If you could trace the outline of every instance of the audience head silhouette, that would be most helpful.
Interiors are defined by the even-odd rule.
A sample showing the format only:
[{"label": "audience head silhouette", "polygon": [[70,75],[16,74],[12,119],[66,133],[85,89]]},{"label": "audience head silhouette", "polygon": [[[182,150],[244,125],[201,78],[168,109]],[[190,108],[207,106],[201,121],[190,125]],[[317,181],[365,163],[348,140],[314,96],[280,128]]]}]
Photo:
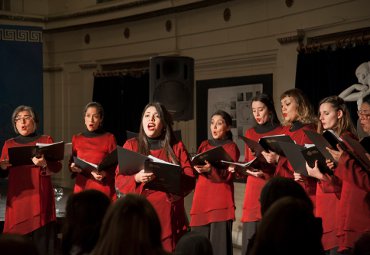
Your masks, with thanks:
[{"label": "audience head silhouette", "polygon": [[311,200],[308,196],[304,189],[295,181],[291,179],[280,177],[274,177],[267,182],[263,188],[261,192],[260,199],[261,209],[261,213],[263,216],[268,209],[274,202],[283,197],[289,196],[301,199],[306,202],[311,211],[313,212],[313,204]]},{"label": "audience head silhouette", "polygon": [[189,232],[182,237],[179,241],[176,246],[174,255],[212,255],[213,253],[212,246],[210,240],[205,236],[197,232]]},{"label": "audience head silhouette", "polygon": [[294,255],[298,254],[303,255],[315,255],[324,254],[324,253],[321,241],[322,235],[322,223],[320,218],[316,218],[313,214],[311,205],[302,199],[291,197],[283,197],[276,201],[265,213],[258,227],[257,232],[252,250],[250,254],[255,255]]},{"label": "audience head silhouette", "polygon": [[145,197],[133,194],[128,194],[122,198],[117,200],[109,209],[104,219],[100,234],[100,237],[95,248],[91,254],[96,255],[106,254],[113,255],[143,255],[153,255],[166,254],[162,247],[161,236],[161,227],[159,219],[153,207]]},{"label": "audience head silhouette", "polygon": [[71,251],[80,252],[77,254],[89,253],[94,247],[98,239],[101,225],[105,214],[110,204],[110,199],[103,193],[97,190],[86,190],[79,193],[73,194],[69,197],[66,206],[66,216],[63,227],[62,250],[64,254],[71,254]]},{"label": "audience head silhouette", "polygon": [[15,234],[4,234],[0,235],[0,250],[2,255],[25,255],[23,254],[32,255],[37,255],[39,254],[35,245],[28,239],[27,239],[23,236]]}]

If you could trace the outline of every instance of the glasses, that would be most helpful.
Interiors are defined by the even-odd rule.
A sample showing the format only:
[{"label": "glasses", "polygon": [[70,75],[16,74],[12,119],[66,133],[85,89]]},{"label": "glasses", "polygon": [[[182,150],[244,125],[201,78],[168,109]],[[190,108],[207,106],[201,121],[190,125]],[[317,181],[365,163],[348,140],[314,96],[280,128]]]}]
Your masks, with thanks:
[{"label": "glasses", "polygon": [[370,119],[370,112],[366,110],[358,110],[357,113],[360,118],[363,117],[367,119]]},{"label": "glasses", "polygon": [[23,117],[19,117],[15,118],[15,122],[19,122],[28,121],[32,119],[32,116],[27,116]]}]

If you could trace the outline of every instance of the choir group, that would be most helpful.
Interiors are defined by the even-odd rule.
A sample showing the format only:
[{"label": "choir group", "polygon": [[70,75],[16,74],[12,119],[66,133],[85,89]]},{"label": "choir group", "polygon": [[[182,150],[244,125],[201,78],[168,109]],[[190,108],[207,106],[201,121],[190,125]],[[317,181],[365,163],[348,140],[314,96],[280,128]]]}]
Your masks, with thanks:
[{"label": "choir group", "polygon": [[[121,214],[117,216],[113,210],[108,210],[106,224],[101,230],[101,234],[88,249],[68,244],[64,254],[103,254],[119,243],[120,238],[106,240],[109,232],[125,234],[125,230],[118,230],[119,217],[134,217],[126,207],[134,208],[139,216],[142,207],[155,211],[157,216],[146,225],[151,226],[158,220],[160,231],[153,225],[153,233],[160,233],[160,245],[168,253],[175,252],[178,241],[190,230],[209,238],[214,255],[233,254],[232,224],[235,219],[235,206],[242,206],[242,254],[265,254],[259,250],[263,236],[271,234],[262,232],[267,223],[262,220],[270,214],[263,195],[268,183],[276,178],[292,181],[310,201],[304,204],[308,209],[298,211],[298,215],[308,211],[317,219],[321,218],[319,229],[321,240],[319,249],[328,254],[349,254],[358,239],[370,229],[370,206],[368,196],[370,189],[370,172],[352,153],[340,147],[327,149],[332,158],[325,161],[330,171],[324,171],[316,161],[314,165],[306,165],[307,175],[296,172],[286,155],[264,150],[260,154],[245,145],[245,162],[255,161],[248,167],[210,162],[195,166],[184,144],[175,137],[172,127],[172,117],[162,104],[154,102],[144,107],[138,136],[127,140],[123,148],[145,155],[151,155],[161,160],[181,166],[183,178],[181,185],[181,195],[157,190],[151,183],[156,181],[156,174],[142,168],[129,175],[120,172],[116,166],[86,174],[70,157],[69,168],[75,180],[74,193],[78,194],[88,190],[97,190],[105,194]],[[12,121],[17,137],[7,140],[3,147],[0,162],[1,169],[8,172],[8,187],[5,219],[3,233],[12,233],[24,235],[32,239],[41,254],[52,254],[55,246],[55,224],[56,218],[54,196],[50,175],[61,170],[61,162],[45,159],[42,154],[32,158],[33,165],[12,166],[9,162],[8,148],[54,142],[50,136],[37,133],[38,117],[30,106],[19,106],[14,110]],[[304,94],[298,89],[290,89],[280,96],[282,124],[278,119],[273,100],[267,94],[258,94],[251,100],[251,108],[256,124],[245,132],[244,137],[258,142],[261,137],[284,134],[290,136],[297,145],[313,144],[306,134],[307,130],[320,134],[329,129],[339,137],[347,136],[359,140],[344,100],[336,95],[320,100],[317,115]],[[86,130],[72,137],[72,155],[97,165],[116,148],[116,140],[112,134],[103,130],[104,110],[98,102],[92,102],[86,105],[83,113]],[[236,163],[241,155],[231,132],[232,118],[226,111],[218,110],[211,116],[210,125],[211,139],[204,140],[198,148],[197,154],[221,146]],[[364,97],[358,111],[359,122],[366,133],[370,134],[370,95]],[[233,178],[247,178],[243,205],[235,205]],[[184,196],[195,190],[189,220],[185,212]],[[126,223],[127,229],[142,231],[140,223]],[[290,207],[297,202],[288,200],[282,202],[280,211]],[[146,200],[137,202],[130,198],[129,193],[139,194]],[[370,151],[367,136],[360,141],[366,150]],[[287,183],[274,191],[276,196],[291,184]],[[121,239],[128,248],[129,244],[122,235]],[[123,203],[121,196],[129,198]]]}]

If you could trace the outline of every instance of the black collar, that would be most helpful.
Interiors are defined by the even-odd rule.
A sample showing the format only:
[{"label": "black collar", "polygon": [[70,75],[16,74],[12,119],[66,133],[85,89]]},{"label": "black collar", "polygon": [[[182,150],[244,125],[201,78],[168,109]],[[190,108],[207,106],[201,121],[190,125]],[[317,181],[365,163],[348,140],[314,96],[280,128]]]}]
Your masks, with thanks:
[{"label": "black collar", "polygon": [[275,129],[278,125],[277,123],[273,123],[269,121],[261,125],[257,124],[254,128],[255,132],[261,134],[269,132]]},{"label": "black collar", "polygon": [[208,140],[208,141],[211,146],[221,146],[228,143],[232,142],[232,140],[228,139],[212,139]]},{"label": "black collar", "polygon": [[27,135],[29,136],[24,136],[20,135],[14,138],[15,142],[23,144],[25,144],[33,142],[39,138],[41,136],[39,135],[35,132],[34,133]]},{"label": "black collar", "polygon": [[163,148],[163,144],[162,141],[161,136],[156,138],[151,138],[147,137],[147,138],[149,149],[153,150],[157,150]]},{"label": "black collar", "polygon": [[81,134],[84,136],[90,138],[97,137],[102,135],[106,133],[103,129],[99,128],[99,129],[93,131],[89,131],[87,130]]},{"label": "black collar", "polygon": [[304,125],[302,122],[298,121],[294,121],[291,125],[291,127],[289,129],[290,132],[293,132],[303,127]]}]

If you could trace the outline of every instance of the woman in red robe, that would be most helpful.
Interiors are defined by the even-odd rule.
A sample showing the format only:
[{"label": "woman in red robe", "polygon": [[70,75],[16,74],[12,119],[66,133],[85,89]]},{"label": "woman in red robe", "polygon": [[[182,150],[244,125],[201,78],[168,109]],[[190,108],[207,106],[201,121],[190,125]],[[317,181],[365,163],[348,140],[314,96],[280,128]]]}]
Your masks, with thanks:
[{"label": "woman in red robe", "polygon": [[[338,228],[338,221],[336,212],[339,210],[339,204],[341,199],[342,185],[342,180],[337,177],[321,173],[316,167],[315,169],[308,166],[307,169],[309,175],[321,180],[317,183],[316,198],[316,216],[321,217],[323,224],[323,234],[322,241],[324,249],[329,253],[337,250],[339,245],[337,236]],[[319,112],[318,133],[323,133],[324,130],[331,129],[337,136],[341,136],[348,134],[354,137],[355,129],[350,118],[350,114],[343,99],[337,96],[331,96],[321,100],[319,104]]]},{"label": "woman in red robe", "polygon": [[[72,155],[89,162],[98,165],[110,153],[116,149],[116,140],[112,133],[106,132],[102,129],[102,125],[104,117],[104,111],[102,106],[96,102],[90,102],[85,107],[84,112],[84,116],[86,131],[73,136],[72,141]],[[93,171],[89,174],[87,174],[78,167],[72,161],[70,165],[70,170],[76,174],[76,179],[74,189],[74,193],[76,193],[84,190],[93,189],[98,190],[104,193],[109,197],[115,200],[115,166],[101,171]]]},{"label": "woman in red robe", "polygon": [[[232,236],[232,224],[235,219],[234,189],[233,180],[233,172],[229,171],[227,166],[216,165],[206,162],[206,165],[195,165],[194,168],[199,174],[194,193],[192,207],[190,212],[191,218],[190,225],[193,231],[201,233],[211,241],[214,255],[227,255],[233,253]],[[211,128],[212,139],[203,141],[198,149],[197,153],[202,153],[218,146],[222,146],[232,159],[232,160],[238,162],[240,154],[237,144],[233,142],[231,130],[232,120],[231,116],[226,112],[219,110],[214,113],[211,117],[210,130]]]},{"label": "woman in red robe", "polygon": [[[312,105],[310,103],[301,90],[295,88],[286,91],[280,96],[281,104],[281,108],[283,119],[283,128],[282,133],[289,135],[296,144],[303,146],[303,145],[312,143],[303,130],[308,130],[315,131],[315,126],[316,120]],[[268,163],[277,163],[275,175],[288,178],[291,178],[299,182],[305,190],[315,205],[316,183],[315,178],[309,177],[305,177],[295,171],[286,157],[277,154],[273,152],[268,153],[264,152],[263,153]]]},{"label": "woman in red robe", "polygon": [[182,196],[147,188],[145,184],[155,180],[155,175],[151,172],[147,172],[143,169],[136,169],[138,172],[132,175],[122,175],[117,172],[116,179],[116,186],[119,191],[124,194],[131,193],[137,193],[146,197],[151,203],[155,209],[160,219],[162,230],[162,243],[165,250],[172,252],[180,237],[187,231],[188,223],[185,211],[184,202],[184,196],[190,192],[194,188],[195,182],[193,169],[191,165],[188,153],[183,143],[176,140],[172,127],[172,117],[163,105],[159,103],[150,103],[144,109],[138,137],[127,140],[123,147],[130,150],[146,155],[151,155],[155,157],[181,166],[183,171]]},{"label": "woman in red robe", "polygon": [[45,159],[43,155],[37,155],[32,158],[32,163],[26,165],[12,166],[9,162],[8,149],[13,147],[30,146],[34,146],[38,143],[53,143],[53,139],[47,135],[38,135],[36,132],[38,121],[37,115],[31,107],[22,105],[16,108],[12,115],[13,125],[15,132],[20,135],[6,141],[3,147],[2,152],[0,165],[1,169],[9,171],[6,209],[3,233],[13,233],[30,236],[35,243],[41,255],[42,254],[53,254],[55,235],[55,225],[56,217],[54,193],[50,175],[61,170],[61,163],[58,161],[50,161]]},{"label": "woman in red robe", "polygon": [[[243,222],[242,249],[242,254],[247,254],[249,245],[249,241],[255,233],[259,222],[261,219],[261,208],[259,199],[260,197],[261,191],[267,180],[275,173],[275,165],[267,163],[263,158],[259,157],[256,159],[258,160],[257,164],[253,163],[255,169],[253,171],[249,170],[245,171],[248,175],[246,184],[243,208],[241,222]],[[247,130],[246,129],[245,137],[258,142],[261,137],[281,134],[282,129],[277,116],[273,101],[270,96],[263,94],[255,96],[252,100],[252,111],[256,124],[255,126]],[[245,161],[248,162],[254,159],[257,155],[246,144],[245,149]]]}]

